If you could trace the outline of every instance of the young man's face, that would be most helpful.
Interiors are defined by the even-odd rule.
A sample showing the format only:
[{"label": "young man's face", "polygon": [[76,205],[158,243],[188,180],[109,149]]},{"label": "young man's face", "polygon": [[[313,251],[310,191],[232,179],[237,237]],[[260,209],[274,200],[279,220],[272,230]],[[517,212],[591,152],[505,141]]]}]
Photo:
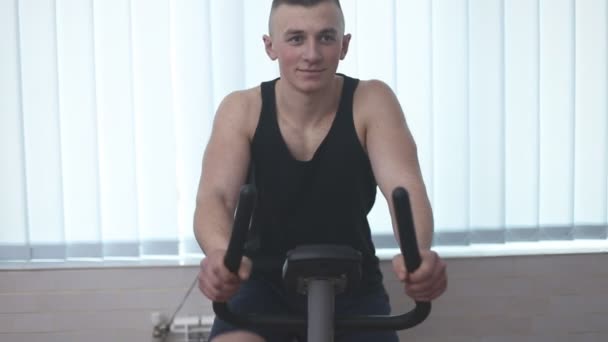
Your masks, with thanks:
[{"label": "young man's face", "polygon": [[311,7],[288,5],[282,4],[274,10],[270,20],[270,36],[265,36],[264,40],[267,52],[271,59],[278,59],[281,76],[298,89],[305,92],[312,92],[323,88],[332,81],[340,60],[346,56],[350,35],[344,35],[344,24],[341,10],[332,1],[325,1]]}]

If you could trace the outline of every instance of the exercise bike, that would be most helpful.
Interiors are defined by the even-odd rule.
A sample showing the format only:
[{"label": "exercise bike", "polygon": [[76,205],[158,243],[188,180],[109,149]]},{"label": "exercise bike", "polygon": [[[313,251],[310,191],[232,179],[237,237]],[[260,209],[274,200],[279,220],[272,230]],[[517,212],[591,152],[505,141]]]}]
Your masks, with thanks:
[{"label": "exercise bike", "polygon": [[[307,315],[286,315],[240,314],[232,312],[226,302],[213,302],[213,309],[218,317],[232,324],[242,327],[265,327],[293,331],[306,331],[308,341],[321,342],[332,342],[334,338],[334,330],[339,329],[355,331],[401,330],[413,327],[424,321],[430,313],[431,302],[415,302],[415,307],[409,312],[394,316],[363,315],[359,316],[335,317],[334,313],[335,295],[344,291],[348,288],[356,285],[361,276],[361,254],[350,246],[326,245],[299,246],[288,252],[283,268],[283,279],[287,290],[307,296],[308,310]],[[227,269],[234,273],[238,271],[243,254],[252,214],[255,205],[256,193],[254,186],[246,185],[241,188],[231,239],[224,260]],[[408,193],[404,188],[396,188],[392,195],[398,226],[401,249],[408,271],[413,272],[420,266],[421,260],[418,248]]]}]

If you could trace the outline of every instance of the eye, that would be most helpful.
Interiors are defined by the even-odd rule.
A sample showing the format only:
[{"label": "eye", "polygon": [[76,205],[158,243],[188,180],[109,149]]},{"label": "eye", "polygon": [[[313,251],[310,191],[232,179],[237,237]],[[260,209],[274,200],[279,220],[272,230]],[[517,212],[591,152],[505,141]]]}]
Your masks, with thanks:
[{"label": "eye", "polygon": [[287,41],[292,44],[298,44],[302,43],[304,39],[303,37],[299,35],[294,35],[296,36],[291,36]]},{"label": "eye", "polygon": [[320,41],[324,43],[330,43],[336,41],[336,37],[333,35],[329,34],[325,34],[320,37]]}]

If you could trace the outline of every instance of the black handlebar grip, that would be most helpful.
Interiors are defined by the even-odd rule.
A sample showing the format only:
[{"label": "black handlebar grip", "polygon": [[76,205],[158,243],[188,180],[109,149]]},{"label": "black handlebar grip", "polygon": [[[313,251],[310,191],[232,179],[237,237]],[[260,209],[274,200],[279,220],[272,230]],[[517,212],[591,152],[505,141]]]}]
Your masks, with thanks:
[{"label": "black handlebar grip", "polygon": [[228,270],[237,274],[244,251],[244,245],[245,245],[253,211],[255,206],[256,196],[256,191],[254,185],[247,184],[241,187],[235,215],[231,238],[224,258],[224,263]]},{"label": "black handlebar grip", "polygon": [[405,260],[406,267],[408,272],[414,272],[420,266],[421,262],[414,224],[412,211],[408,192],[403,187],[399,187],[394,190],[392,194],[394,210],[397,222],[401,250]]}]

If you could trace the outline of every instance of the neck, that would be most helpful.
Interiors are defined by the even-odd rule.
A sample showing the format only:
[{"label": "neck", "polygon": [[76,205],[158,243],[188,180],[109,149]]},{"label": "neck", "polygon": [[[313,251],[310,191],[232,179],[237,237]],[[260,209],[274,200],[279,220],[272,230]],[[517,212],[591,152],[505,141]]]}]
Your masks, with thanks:
[{"label": "neck", "polygon": [[276,88],[277,104],[278,109],[282,116],[289,116],[290,121],[295,121],[301,125],[312,124],[322,119],[327,115],[333,113],[337,108],[340,96],[340,82],[337,76],[326,87],[315,92],[309,93],[305,93],[293,88],[286,82],[279,80]]}]

